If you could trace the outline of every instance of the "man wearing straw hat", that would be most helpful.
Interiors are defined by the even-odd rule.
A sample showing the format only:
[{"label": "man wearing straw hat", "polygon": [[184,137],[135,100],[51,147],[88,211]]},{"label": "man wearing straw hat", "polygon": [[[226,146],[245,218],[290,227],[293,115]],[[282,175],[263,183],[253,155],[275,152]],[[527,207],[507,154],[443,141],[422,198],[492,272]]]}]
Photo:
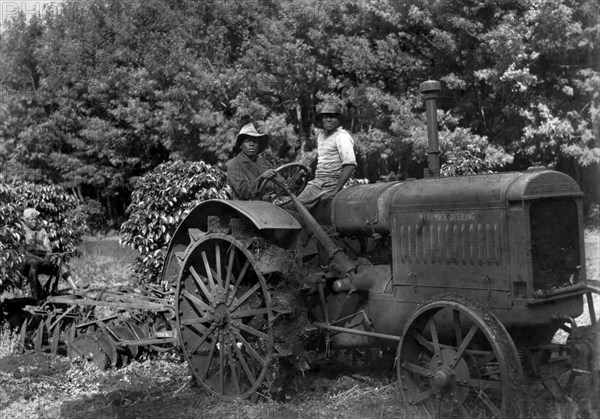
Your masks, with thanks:
[{"label": "man wearing straw hat", "polygon": [[351,176],[356,166],[356,160],[354,150],[354,140],[348,132],[341,127],[341,118],[342,114],[340,105],[332,102],[326,102],[317,116],[317,123],[321,124],[322,130],[317,139],[317,152],[318,160],[314,179],[309,182],[304,190],[298,197],[307,209],[311,209],[318,204],[321,199],[330,199],[342,189]]},{"label": "man wearing straw hat", "polygon": [[275,193],[273,184],[267,180],[276,176],[275,163],[262,152],[269,146],[269,135],[258,133],[252,122],[242,127],[237,137],[233,150],[235,156],[228,164],[227,174],[228,182],[233,191],[233,198],[237,200],[269,200]]}]

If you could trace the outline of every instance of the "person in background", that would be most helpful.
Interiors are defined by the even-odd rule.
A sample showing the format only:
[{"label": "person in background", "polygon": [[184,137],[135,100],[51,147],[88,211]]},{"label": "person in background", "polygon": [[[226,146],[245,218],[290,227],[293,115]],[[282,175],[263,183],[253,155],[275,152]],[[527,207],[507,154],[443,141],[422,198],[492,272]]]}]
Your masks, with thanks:
[{"label": "person in background", "polygon": [[258,132],[252,123],[243,126],[237,137],[233,150],[235,157],[228,163],[227,172],[227,180],[233,191],[233,199],[240,200],[260,200],[269,201],[275,194],[275,188],[272,182],[267,181],[276,176],[275,163],[270,153],[262,153],[269,147],[269,136]]},{"label": "person in background", "polygon": [[38,300],[43,298],[43,291],[38,278],[39,274],[52,275],[59,273],[67,282],[71,288],[76,288],[64,263],[57,264],[52,258],[52,249],[48,235],[39,219],[39,212],[33,208],[26,208],[23,213],[22,217],[24,226],[25,236],[24,252],[25,258],[24,270],[29,282],[33,299]]},{"label": "person in background", "polygon": [[356,160],[354,150],[354,141],[350,134],[341,126],[341,118],[342,114],[340,105],[332,102],[326,102],[317,116],[317,122],[321,122],[322,130],[317,137],[317,165],[314,179],[309,182],[298,198],[304,205],[309,210],[319,203],[320,199],[331,199],[342,189],[351,176],[356,166]]}]

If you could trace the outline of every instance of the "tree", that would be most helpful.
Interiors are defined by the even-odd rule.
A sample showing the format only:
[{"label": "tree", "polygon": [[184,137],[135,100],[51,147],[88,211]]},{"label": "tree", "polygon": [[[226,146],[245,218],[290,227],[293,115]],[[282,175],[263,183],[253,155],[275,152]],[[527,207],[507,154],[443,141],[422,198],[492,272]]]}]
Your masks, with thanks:
[{"label": "tree", "polygon": [[[528,0],[516,2],[457,1],[304,0],[254,1],[251,8],[245,0],[161,0],[121,2],[121,0],[65,2],[41,19],[18,19],[0,35],[0,73],[5,93],[0,101],[0,157],[10,176],[62,185],[78,195],[102,200],[113,219],[123,212],[136,179],[169,159],[225,163],[239,128],[250,119],[273,133],[280,143],[279,156],[283,161],[305,160],[314,153],[316,134],[313,117],[321,101],[332,97],[339,100],[348,108],[346,126],[356,138],[359,163],[358,173],[372,180],[420,176],[423,163],[418,142],[425,138],[418,85],[427,78],[441,80],[443,87],[439,108],[455,121],[442,136],[454,143],[487,141],[472,157],[488,161],[496,169],[523,169],[535,160],[575,175],[582,184],[600,161],[599,72],[598,3],[591,0]],[[506,151],[515,159],[498,156]]]}]

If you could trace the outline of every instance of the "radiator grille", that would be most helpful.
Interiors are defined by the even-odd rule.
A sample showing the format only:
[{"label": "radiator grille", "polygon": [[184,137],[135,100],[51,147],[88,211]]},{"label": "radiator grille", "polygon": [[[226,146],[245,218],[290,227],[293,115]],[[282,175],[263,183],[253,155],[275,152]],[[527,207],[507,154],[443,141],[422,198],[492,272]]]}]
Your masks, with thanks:
[{"label": "radiator grille", "polygon": [[577,279],[577,272],[580,261],[579,236],[578,229],[578,212],[576,203],[571,199],[563,198],[559,199],[548,199],[532,202],[530,209],[531,241],[531,252],[534,290],[542,290],[569,285],[572,278]]}]

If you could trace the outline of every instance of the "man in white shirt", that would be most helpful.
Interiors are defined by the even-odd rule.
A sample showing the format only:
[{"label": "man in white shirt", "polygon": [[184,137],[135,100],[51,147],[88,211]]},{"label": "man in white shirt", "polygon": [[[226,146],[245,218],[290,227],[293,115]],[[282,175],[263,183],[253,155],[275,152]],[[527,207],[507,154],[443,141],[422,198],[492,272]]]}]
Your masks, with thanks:
[{"label": "man in white shirt", "polygon": [[313,208],[322,198],[330,199],[343,189],[344,185],[350,178],[356,166],[356,160],[354,150],[354,140],[348,132],[341,127],[341,109],[338,103],[327,102],[317,116],[317,121],[321,122],[322,130],[317,139],[318,148],[317,153],[318,158],[315,179],[309,182],[304,190],[298,197],[307,209]]}]

